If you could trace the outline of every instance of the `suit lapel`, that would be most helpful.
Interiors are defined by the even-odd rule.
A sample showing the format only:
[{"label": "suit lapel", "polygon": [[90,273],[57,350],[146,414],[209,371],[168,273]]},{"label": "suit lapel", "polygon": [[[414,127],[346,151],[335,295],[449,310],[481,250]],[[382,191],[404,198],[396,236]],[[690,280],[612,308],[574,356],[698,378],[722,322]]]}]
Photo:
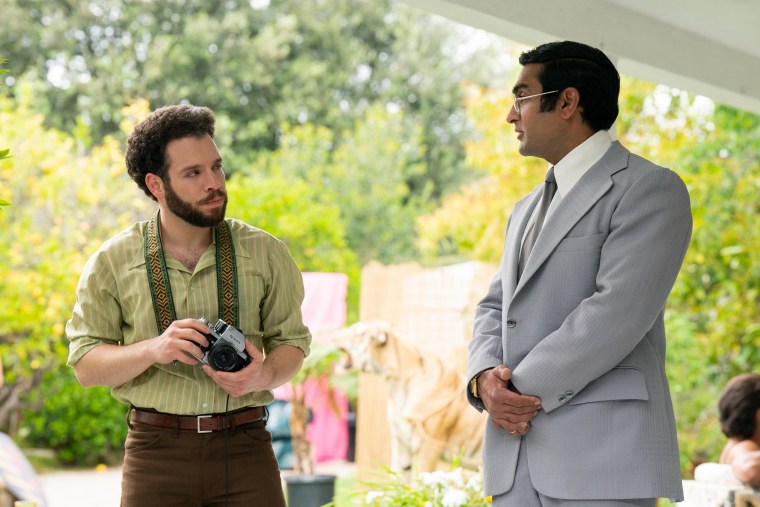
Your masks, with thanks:
[{"label": "suit lapel", "polygon": [[522,238],[526,227],[533,210],[540,200],[543,184],[536,187],[532,192],[515,204],[510,221],[512,225],[507,230],[504,249],[504,266],[502,270],[505,281],[505,294],[512,294],[517,286],[517,272]]},{"label": "suit lapel", "polygon": [[616,172],[627,167],[629,152],[616,141],[602,158],[587,171],[566,196],[562,200],[545,223],[537,240],[521,277],[515,288],[514,295],[522,288],[544,262],[572,228],[612,186],[611,176]]}]

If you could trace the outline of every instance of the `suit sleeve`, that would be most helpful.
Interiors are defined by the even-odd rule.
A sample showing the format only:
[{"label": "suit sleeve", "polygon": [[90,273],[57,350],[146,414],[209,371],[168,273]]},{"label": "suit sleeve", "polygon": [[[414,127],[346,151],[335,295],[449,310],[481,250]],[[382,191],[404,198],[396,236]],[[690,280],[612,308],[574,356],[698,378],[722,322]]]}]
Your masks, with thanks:
[{"label": "suit sleeve", "polygon": [[490,283],[487,295],[477,304],[474,322],[473,338],[469,345],[468,356],[467,389],[467,396],[470,403],[481,412],[484,408],[482,401],[472,396],[469,387],[471,379],[482,370],[493,368],[503,363],[502,326],[503,293],[502,276],[502,271],[504,264],[503,259],[500,263],[500,268]]},{"label": "suit sleeve", "polygon": [[647,171],[630,185],[610,218],[609,233],[602,247],[596,282],[596,292],[584,300],[568,314],[560,327],[540,341],[513,371],[512,383],[523,393],[541,397],[543,409],[548,413],[562,405],[556,393],[570,391],[578,394],[585,386],[617,365],[640,343],[664,309],[666,301],[678,274],[691,237],[692,221],[688,192],[680,178],[671,171],[657,167]]}]

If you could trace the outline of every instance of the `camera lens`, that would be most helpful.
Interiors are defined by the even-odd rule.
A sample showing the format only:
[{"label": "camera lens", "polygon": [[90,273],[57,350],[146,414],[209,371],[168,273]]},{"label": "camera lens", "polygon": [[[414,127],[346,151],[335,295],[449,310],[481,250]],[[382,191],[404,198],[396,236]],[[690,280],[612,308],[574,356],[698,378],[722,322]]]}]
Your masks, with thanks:
[{"label": "camera lens", "polygon": [[208,362],[215,370],[232,372],[240,370],[244,365],[243,359],[238,355],[236,350],[230,345],[225,343],[219,344],[210,351],[208,358]]}]

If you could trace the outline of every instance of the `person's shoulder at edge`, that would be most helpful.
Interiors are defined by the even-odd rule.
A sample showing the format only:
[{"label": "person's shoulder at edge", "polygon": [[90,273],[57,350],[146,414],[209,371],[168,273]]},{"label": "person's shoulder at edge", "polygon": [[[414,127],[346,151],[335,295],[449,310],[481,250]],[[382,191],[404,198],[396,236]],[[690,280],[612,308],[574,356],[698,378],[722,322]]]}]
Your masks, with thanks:
[{"label": "person's shoulder at edge", "polygon": [[721,463],[730,465],[734,476],[743,483],[756,488],[760,487],[760,446],[753,440],[747,439],[736,443],[725,450],[721,457]]}]

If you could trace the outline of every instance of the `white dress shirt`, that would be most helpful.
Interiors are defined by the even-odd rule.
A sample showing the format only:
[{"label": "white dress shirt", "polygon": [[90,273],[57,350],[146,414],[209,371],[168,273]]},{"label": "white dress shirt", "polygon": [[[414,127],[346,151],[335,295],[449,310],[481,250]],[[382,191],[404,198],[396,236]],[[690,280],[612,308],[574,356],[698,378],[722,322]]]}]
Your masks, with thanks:
[{"label": "white dress shirt", "polygon": [[[612,144],[612,140],[608,131],[600,130],[572,150],[554,166],[554,173],[557,184],[557,190],[551,202],[545,218],[544,224],[549,220],[552,214],[561,201],[570,191],[585,173],[608,151]],[[539,206],[536,206],[526,227],[525,232],[529,230],[531,224],[535,222]],[[525,237],[524,233],[523,242]]]}]

